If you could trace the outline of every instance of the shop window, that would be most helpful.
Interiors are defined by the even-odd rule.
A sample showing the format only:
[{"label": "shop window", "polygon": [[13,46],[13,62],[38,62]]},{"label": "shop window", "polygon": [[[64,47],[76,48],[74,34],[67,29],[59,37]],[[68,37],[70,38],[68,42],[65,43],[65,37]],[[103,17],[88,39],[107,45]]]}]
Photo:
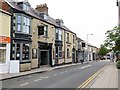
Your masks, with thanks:
[{"label": "shop window", "polygon": [[0,63],[5,63],[6,61],[6,44],[0,44]]},{"label": "shop window", "polygon": [[29,48],[30,50],[29,44],[23,44],[23,48],[22,51],[23,49],[22,54],[22,60],[29,60]]},{"label": "shop window", "polygon": [[20,44],[18,42],[16,45],[16,60],[20,60]]},{"label": "shop window", "polygon": [[62,47],[60,46],[61,47],[56,47],[56,57],[61,58],[62,56]]}]

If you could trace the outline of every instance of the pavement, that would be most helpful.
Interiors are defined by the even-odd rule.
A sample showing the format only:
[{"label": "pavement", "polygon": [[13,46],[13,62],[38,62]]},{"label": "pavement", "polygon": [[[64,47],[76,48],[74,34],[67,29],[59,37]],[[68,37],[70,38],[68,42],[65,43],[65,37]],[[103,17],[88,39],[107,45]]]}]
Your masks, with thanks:
[{"label": "pavement", "polygon": [[107,89],[120,90],[119,83],[118,81],[120,80],[119,73],[120,75],[120,70],[116,68],[115,63],[112,63],[112,64],[105,66],[103,70],[102,69],[101,73],[98,74],[97,77],[96,77],[84,88],[89,88],[92,89],[97,88],[101,88],[104,89],[102,88],[109,90]]}]

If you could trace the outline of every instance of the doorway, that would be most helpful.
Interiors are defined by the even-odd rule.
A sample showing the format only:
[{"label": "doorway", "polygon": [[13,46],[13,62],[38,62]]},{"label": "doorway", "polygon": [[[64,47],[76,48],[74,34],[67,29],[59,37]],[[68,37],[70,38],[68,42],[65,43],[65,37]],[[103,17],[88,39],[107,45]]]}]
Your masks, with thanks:
[{"label": "doorway", "polygon": [[39,64],[41,65],[49,65],[49,51],[47,50],[41,50],[40,53],[41,58],[40,56],[41,63]]}]

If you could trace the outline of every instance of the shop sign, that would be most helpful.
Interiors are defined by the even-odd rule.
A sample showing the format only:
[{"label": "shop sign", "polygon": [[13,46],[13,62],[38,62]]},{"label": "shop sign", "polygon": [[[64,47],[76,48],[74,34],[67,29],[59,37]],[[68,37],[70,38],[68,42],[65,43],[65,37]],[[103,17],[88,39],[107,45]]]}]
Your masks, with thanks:
[{"label": "shop sign", "polygon": [[0,36],[0,43],[10,43],[10,37]]}]

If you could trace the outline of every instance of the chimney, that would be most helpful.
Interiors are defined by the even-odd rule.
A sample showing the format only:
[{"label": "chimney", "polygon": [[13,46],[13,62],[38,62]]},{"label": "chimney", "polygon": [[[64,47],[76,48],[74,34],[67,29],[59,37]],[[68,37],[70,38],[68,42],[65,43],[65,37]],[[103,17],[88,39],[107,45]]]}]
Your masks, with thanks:
[{"label": "chimney", "polygon": [[48,15],[48,8],[46,3],[44,4],[37,5],[36,10],[40,12],[42,12]]}]

